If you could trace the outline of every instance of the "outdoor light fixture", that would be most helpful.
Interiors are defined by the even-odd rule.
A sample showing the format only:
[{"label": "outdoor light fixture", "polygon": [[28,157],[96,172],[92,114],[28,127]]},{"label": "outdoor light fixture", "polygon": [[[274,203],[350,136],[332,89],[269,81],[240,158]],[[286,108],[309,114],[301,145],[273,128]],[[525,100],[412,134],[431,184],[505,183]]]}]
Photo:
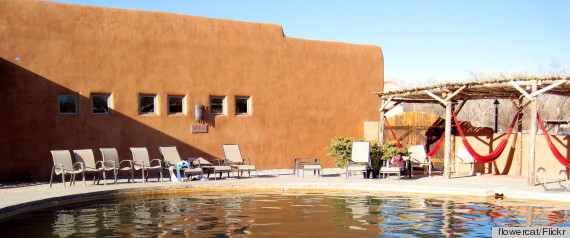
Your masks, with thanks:
[{"label": "outdoor light fixture", "polygon": [[203,112],[202,105],[200,104],[195,104],[195,120],[197,121],[201,121],[202,119]]},{"label": "outdoor light fixture", "polygon": [[498,111],[499,101],[496,99],[493,104],[494,104],[495,110],[495,118],[494,129],[494,133],[497,133],[498,131]]}]

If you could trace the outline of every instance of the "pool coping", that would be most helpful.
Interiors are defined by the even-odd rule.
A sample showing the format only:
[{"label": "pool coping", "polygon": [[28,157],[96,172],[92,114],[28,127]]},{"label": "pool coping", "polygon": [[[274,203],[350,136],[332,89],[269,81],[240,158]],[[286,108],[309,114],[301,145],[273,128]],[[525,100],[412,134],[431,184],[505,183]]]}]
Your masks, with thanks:
[{"label": "pool coping", "polygon": [[[421,194],[437,196],[486,197],[490,199],[495,199],[535,201],[542,203],[570,203],[570,197],[568,193],[562,193],[527,191],[498,187],[490,189],[482,187],[460,188],[455,187],[416,185],[405,185],[397,182],[389,184],[367,183],[361,180],[335,182],[325,181],[294,181],[260,184],[258,179],[255,184],[237,183],[230,181],[215,184],[210,182],[186,183],[148,183],[142,187],[128,187],[116,188],[108,185],[97,191],[77,190],[73,191],[68,194],[39,198],[0,208],[0,220],[6,219],[12,216],[30,211],[46,208],[60,206],[73,203],[86,202],[93,200],[151,195],[185,193],[216,193],[240,191],[313,191],[376,192],[389,192],[401,195],[412,195],[416,196]],[[59,190],[64,192],[67,190]]]}]

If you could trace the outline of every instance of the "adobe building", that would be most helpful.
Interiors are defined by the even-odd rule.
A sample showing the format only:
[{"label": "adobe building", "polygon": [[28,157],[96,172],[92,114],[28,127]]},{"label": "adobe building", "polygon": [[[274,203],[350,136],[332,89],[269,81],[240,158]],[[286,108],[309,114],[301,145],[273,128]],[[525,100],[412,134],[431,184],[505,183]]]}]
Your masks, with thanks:
[{"label": "adobe building", "polygon": [[[260,169],[291,169],[296,157],[319,157],[326,168],[334,166],[324,149],[336,136],[362,138],[365,121],[378,121],[379,100],[370,92],[383,90],[383,55],[380,47],[374,46],[298,39],[285,36],[282,27],[274,24],[254,23],[157,12],[125,10],[30,0],[0,0],[0,93],[5,105],[1,111],[0,181],[18,180],[29,176],[33,180],[47,180],[53,164],[50,149],[93,149],[97,159],[101,158],[99,148],[116,147],[122,159],[132,159],[129,147],[147,147],[152,158],[160,158],[158,146],[175,145],[183,157],[201,156],[209,160],[223,157],[221,144],[238,143],[244,156]],[[196,120],[196,111],[202,111],[202,117]]]}]

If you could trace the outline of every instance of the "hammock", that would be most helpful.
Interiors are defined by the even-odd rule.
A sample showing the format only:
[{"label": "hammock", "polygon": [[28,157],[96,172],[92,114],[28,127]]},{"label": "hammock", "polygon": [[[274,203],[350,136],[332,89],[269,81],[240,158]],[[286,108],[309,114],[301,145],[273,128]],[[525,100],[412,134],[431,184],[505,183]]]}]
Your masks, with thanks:
[{"label": "hammock", "polygon": [[435,156],[441,147],[441,145],[444,140],[445,136],[445,130],[444,132],[440,138],[434,146],[426,155],[431,158]]},{"label": "hammock", "polygon": [[396,145],[398,149],[404,148],[403,147],[403,146],[398,140],[395,134],[388,121],[386,117],[384,117],[385,122],[387,126],[394,141],[396,141]]},{"label": "hammock", "polygon": [[556,147],[552,142],[550,136],[547,131],[541,118],[537,113],[537,117],[541,128],[549,146],[549,147],[553,154],[560,163],[567,167],[570,167],[570,160],[562,155]]},{"label": "hammock", "polygon": [[[440,138],[431,150],[426,154],[428,157],[432,157],[435,156],[441,147],[441,145],[445,136],[445,131]],[[386,125],[389,130],[392,137],[396,142],[396,146],[400,149],[404,147],[397,139],[397,138],[386,117],[384,117]]]},{"label": "hammock", "polygon": [[507,144],[509,138],[513,130],[518,118],[522,111],[517,111],[511,124],[506,134],[506,136],[499,144],[490,154],[486,155],[481,155],[476,152],[469,143],[466,138],[460,126],[454,111],[452,111],[452,115],[456,125],[458,131],[463,139],[463,143],[468,151],[473,157],[477,162],[484,163],[488,163],[492,162],[498,158],[503,151]]}]

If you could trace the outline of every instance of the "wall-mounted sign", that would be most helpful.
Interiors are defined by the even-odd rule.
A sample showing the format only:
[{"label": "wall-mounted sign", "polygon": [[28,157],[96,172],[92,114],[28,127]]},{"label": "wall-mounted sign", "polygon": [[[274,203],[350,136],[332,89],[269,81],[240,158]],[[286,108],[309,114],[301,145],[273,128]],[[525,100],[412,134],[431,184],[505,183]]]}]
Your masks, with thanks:
[{"label": "wall-mounted sign", "polygon": [[191,132],[194,133],[207,133],[208,131],[208,126],[206,125],[191,125]]}]

